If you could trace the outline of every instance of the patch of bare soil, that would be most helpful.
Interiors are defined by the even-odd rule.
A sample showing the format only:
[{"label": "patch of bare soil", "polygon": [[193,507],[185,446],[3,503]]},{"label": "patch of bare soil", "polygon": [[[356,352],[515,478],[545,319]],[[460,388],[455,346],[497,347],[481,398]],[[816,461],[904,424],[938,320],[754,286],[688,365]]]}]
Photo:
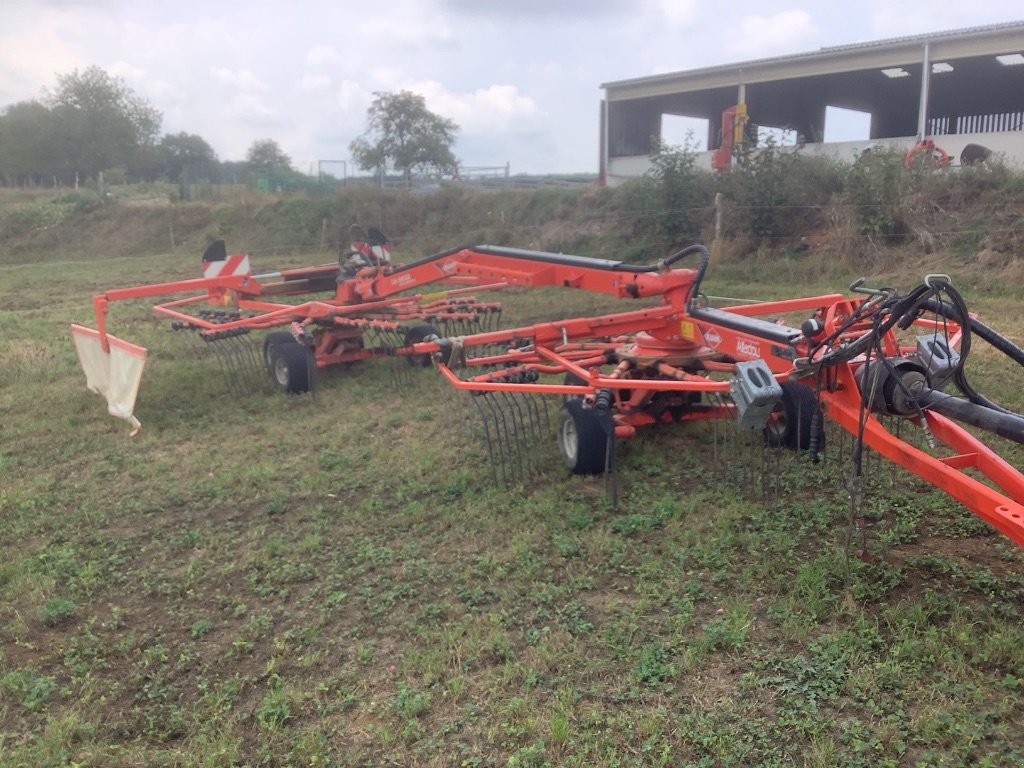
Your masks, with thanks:
[{"label": "patch of bare soil", "polygon": [[899,545],[888,551],[887,558],[898,564],[905,564],[917,557],[926,555],[939,556],[972,572],[986,567],[996,576],[1003,577],[1021,573],[1024,569],[1024,553],[1018,548],[1014,547],[1000,536],[994,534],[990,536],[977,536],[968,538],[922,537],[913,542]]}]

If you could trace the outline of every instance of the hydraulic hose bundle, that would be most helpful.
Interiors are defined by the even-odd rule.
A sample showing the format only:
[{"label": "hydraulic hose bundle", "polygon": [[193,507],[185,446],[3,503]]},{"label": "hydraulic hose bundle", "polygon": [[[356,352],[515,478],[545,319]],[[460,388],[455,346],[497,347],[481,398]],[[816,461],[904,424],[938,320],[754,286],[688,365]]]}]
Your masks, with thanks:
[{"label": "hydraulic hose bundle", "polygon": [[[882,409],[875,395],[876,387],[890,387],[884,400],[892,413],[892,399],[898,398],[899,403],[919,413],[921,408],[928,408],[1018,442],[1024,444],[1024,418],[993,402],[976,390],[968,380],[965,367],[975,334],[1024,367],[1024,350],[989,326],[971,316],[962,296],[945,276],[931,276],[903,297],[890,289],[859,289],[872,295],[832,333],[817,342],[809,357],[822,367],[843,364],[865,355],[865,363],[861,379],[865,406],[877,410]],[[934,390],[925,377],[916,372],[900,372],[884,351],[882,340],[892,329],[907,330],[925,311],[955,323],[961,328],[959,352],[953,363],[949,378],[966,400]],[[871,322],[871,328],[849,343],[841,342],[843,335],[866,322]],[[860,283],[855,283],[852,290],[858,290]]]}]

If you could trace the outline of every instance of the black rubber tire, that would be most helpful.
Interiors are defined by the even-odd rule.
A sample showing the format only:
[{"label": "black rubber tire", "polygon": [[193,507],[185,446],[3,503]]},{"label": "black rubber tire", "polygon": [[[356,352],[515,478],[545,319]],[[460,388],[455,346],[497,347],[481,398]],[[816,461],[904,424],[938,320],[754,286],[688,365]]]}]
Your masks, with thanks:
[{"label": "black rubber tire", "polygon": [[289,341],[268,345],[266,353],[268,360],[268,372],[272,381],[278,389],[289,394],[301,394],[310,391],[310,351],[305,347],[294,340],[289,333]]},{"label": "black rubber tire", "polygon": [[287,331],[274,331],[267,333],[264,339],[263,350],[263,363],[266,371],[270,372],[270,349],[272,346],[290,343],[294,343],[295,339],[291,332]]},{"label": "black rubber tire", "polygon": [[780,404],[764,429],[766,444],[773,447],[782,447],[795,450],[807,450],[811,447],[812,423],[819,406],[814,392],[811,388],[796,382],[785,382],[780,385],[783,392]]},{"label": "black rubber tire", "polygon": [[563,461],[572,474],[583,475],[591,475],[602,474],[605,470],[608,447],[608,437],[600,418],[593,410],[584,408],[582,399],[566,399],[559,413],[557,437],[560,451]]},{"label": "black rubber tire", "polygon": [[[432,336],[439,336],[435,327],[429,324],[422,324],[408,328],[405,332],[403,341],[405,346],[422,342]],[[414,367],[430,367],[432,364],[431,354],[415,354],[405,356],[410,365]]]}]

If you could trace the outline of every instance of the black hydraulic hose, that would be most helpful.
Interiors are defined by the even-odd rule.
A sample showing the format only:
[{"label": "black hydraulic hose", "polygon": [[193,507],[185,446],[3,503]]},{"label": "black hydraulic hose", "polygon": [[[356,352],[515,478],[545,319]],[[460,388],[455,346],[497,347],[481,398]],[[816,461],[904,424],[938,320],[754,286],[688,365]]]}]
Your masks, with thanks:
[{"label": "black hydraulic hose", "polygon": [[[953,374],[953,381],[959,390],[973,403],[1001,413],[1011,413],[976,391],[966,378],[965,363],[970,350],[974,327],[974,323],[970,317],[964,299],[952,285],[944,284],[943,289],[949,296],[952,303],[948,305],[941,301],[931,300],[922,304],[920,308],[929,310],[940,316],[949,318],[960,324],[962,331],[960,346],[960,358]],[[993,336],[999,336],[992,329],[988,329]],[[956,310],[952,315],[947,307]]]},{"label": "black hydraulic hose", "polygon": [[977,335],[1020,365],[1024,367],[1024,350],[1009,339],[978,319],[974,318],[969,318],[972,331]]},{"label": "black hydraulic hose", "polygon": [[1020,444],[1024,444],[1024,417],[1016,414],[994,410],[986,406],[934,390],[926,390],[918,396],[918,404],[953,419],[972,425]]},{"label": "black hydraulic hose", "polygon": [[[1024,367],[1024,350],[1009,339],[982,321],[968,315],[967,322],[972,332],[1020,365]],[[948,305],[933,300],[926,304],[925,308],[937,314],[951,319],[963,325],[965,324],[962,318],[958,316],[951,316],[948,310]]]},{"label": "black hydraulic hose", "polygon": [[695,253],[700,254],[701,259],[696,271],[696,275],[690,291],[690,301],[694,302],[699,294],[700,286],[707,270],[710,260],[710,251],[704,245],[694,244],[675,252],[657,263],[658,271],[667,269],[680,260]]},{"label": "black hydraulic hose", "polygon": [[694,253],[702,253],[702,262],[698,269],[701,275],[706,270],[707,264],[710,258],[710,254],[707,248],[700,244],[694,244],[673,253],[658,262],[658,266],[662,268],[666,268],[671,266],[678,261]]}]

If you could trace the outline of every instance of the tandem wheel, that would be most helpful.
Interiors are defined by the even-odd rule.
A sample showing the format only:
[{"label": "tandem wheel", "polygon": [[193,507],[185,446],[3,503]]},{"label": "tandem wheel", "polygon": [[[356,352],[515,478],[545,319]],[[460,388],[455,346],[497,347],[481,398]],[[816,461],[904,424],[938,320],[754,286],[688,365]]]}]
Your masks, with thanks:
[{"label": "tandem wheel", "polygon": [[605,470],[609,447],[609,438],[601,419],[593,410],[584,408],[583,398],[571,398],[564,401],[559,413],[557,437],[561,455],[566,466],[572,474],[583,475],[591,475],[602,474]]},{"label": "tandem wheel", "polygon": [[264,344],[264,363],[271,380],[280,391],[290,394],[301,394],[309,391],[311,383],[311,351],[296,341],[290,332],[275,332],[267,335]]}]

